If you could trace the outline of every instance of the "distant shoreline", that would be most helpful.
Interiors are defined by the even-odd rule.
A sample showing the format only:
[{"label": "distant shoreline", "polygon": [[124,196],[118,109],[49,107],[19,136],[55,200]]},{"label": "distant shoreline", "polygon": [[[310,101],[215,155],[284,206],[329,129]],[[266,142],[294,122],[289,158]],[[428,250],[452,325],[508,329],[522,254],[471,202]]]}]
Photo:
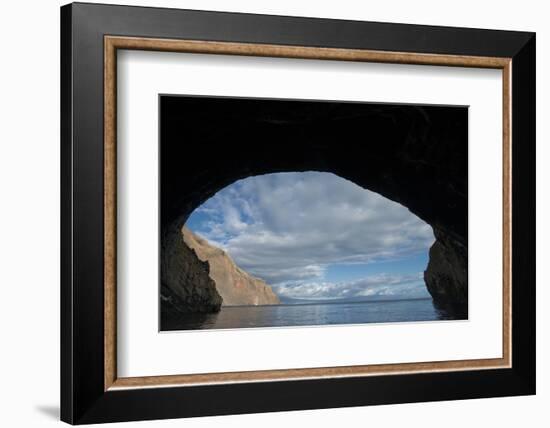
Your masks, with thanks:
[{"label": "distant shoreline", "polygon": [[318,300],[309,302],[289,303],[274,304],[260,305],[231,305],[223,306],[222,304],[221,311],[225,308],[257,308],[264,307],[297,306],[309,306],[313,305],[334,304],[361,304],[393,302],[406,301],[429,300],[433,299],[430,297],[421,297],[417,298],[407,298],[385,299],[361,300],[352,300],[332,299],[328,299],[323,301]]}]

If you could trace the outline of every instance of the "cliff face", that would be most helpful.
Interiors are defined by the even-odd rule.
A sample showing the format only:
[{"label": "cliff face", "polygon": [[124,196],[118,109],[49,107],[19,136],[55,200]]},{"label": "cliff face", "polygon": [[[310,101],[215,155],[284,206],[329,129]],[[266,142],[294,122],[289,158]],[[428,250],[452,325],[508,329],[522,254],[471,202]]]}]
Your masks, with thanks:
[{"label": "cliff face", "polygon": [[222,297],[217,291],[215,282],[209,275],[209,267],[208,262],[200,260],[194,251],[186,245],[180,234],[171,233],[168,239],[163,240],[161,274],[161,290],[160,294],[161,304],[161,315],[163,319],[172,317],[180,313],[192,312],[205,313],[218,312],[222,303]]},{"label": "cliff face", "polygon": [[430,249],[428,266],[424,273],[424,279],[429,292],[432,296],[436,304],[459,317],[467,318],[468,297],[467,248],[456,241],[450,240],[436,229],[434,229],[436,240]]},{"label": "cliff face", "polygon": [[209,276],[214,281],[217,291],[223,299],[222,306],[247,305],[259,305],[280,304],[279,299],[273,291],[270,286],[263,281],[250,275],[239,268],[234,262],[228,254],[221,249],[211,245],[205,240],[196,235],[186,227],[182,227],[182,231],[183,240],[186,245],[195,252],[196,256],[202,261],[208,263],[209,267]]},{"label": "cliff face", "polygon": [[221,249],[211,245],[205,240],[199,237],[185,227],[178,227],[178,234],[171,229],[162,242],[160,306],[161,310],[161,325],[166,326],[183,315],[196,314],[205,314],[218,312],[222,306],[247,305],[264,305],[281,303],[269,285],[265,282],[246,273],[235,264],[228,254]]}]

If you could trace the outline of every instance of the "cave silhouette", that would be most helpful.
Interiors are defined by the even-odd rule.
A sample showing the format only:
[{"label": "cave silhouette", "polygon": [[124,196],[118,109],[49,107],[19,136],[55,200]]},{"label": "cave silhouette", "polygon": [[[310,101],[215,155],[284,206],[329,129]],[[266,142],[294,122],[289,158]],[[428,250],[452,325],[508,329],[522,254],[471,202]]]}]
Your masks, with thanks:
[{"label": "cave silhouette", "polygon": [[167,270],[174,269],[173,260],[178,257],[176,246],[181,246],[181,229],[192,211],[223,188],[242,178],[269,173],[309,171],[330,172],[403,205],[433,228],[436,240],[430,250],[429,261],[424,278],[434,303],[467,318],[468,287],[467,273],[468,221],[468,108],[462,107],[369,103],[162,95],[160,99],[161,279],[163,286],[175,279],[165,276]]}]

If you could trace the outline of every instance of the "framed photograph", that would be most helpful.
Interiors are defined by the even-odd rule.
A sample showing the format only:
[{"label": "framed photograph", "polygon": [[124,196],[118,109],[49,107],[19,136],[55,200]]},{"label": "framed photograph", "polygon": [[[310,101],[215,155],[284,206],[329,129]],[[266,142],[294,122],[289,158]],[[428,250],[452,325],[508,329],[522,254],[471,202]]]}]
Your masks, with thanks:
[{"label": "framed photograph", "polygon": [[75,3],[61,8],[61,224],[61,418],[75,424],[535,394],[535,37],[534,33]]}]

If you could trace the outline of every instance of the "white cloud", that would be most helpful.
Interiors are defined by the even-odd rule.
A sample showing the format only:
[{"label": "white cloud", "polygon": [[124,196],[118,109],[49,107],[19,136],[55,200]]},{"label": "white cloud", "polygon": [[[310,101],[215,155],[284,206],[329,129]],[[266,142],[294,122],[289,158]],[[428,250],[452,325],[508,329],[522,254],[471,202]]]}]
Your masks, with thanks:
[{"label": "white cloud", "polygon": [[384,274],[373,275],[359,280],[340,282],[291,282],[275,286],[275,290],[278,295],[282,297],[309,299],[333,299],[371,297],[387,298],[412,297],[429,297],[426,289],[423,285],[422,275],[417,273],[404,275]]},{"label": "white cloud", "polygon": [[421,252],[427,252],[434,239],[431,227],[415,216],[406,208],[375,193],[366,190],[331,173],[306,172],[302,173],[280,173],[246,178],[235,183],[222,190],[196,210],[206,218],[195,231],[211,242],[226,249],[240,267],[274,285],[287,283],[291,281],[308,281],[312,290],[317,290],[313,284],[322,282],[327,265],[338,263],[368,263],[412,256]]}]

